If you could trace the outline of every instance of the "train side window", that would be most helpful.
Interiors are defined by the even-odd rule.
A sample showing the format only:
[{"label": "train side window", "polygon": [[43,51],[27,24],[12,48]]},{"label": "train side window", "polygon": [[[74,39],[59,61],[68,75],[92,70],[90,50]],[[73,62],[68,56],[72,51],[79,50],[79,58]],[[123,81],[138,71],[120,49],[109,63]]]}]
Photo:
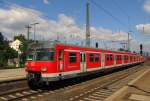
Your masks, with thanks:
[{"label": "train side window", "polygon": [[133,60],[131,55],[130,59],[131,57],[131,62]]},{"label": "train side window", "polygon": [[109,55],[106,55],[107,61],[109,61]]},{"label": "train side window", "polygon": [[117,60],[120,60],[120,55],[117,55]]},{"label": "train side window", "polygon": [[85,62],[86,60],[86,54],[84,53],[85,54],[80,53],[80,62]]},{"label": "train side window", "polygon": [[63,57],[62,50],[59,50],[59,60],[62,60]]},{"label": "train side window", "polygon": [[112,55],[110,55],[110,61],[114,60],[113,59]]},{"label": "train side window", "polygon": [[86,60],[86,54],[82,55],[85,56],[83,58],[83,62],[87,61]]},{"label": "train side window", "polygon": [[80,53],[80,62],[83,62],[82,53]]},{"label": "train side window", "polygon": [[90,62],[94,62],[94,54],[92,52],[90,55]]},{"label": "train side window", "polygon": [[100,55],[99,54],[95,54],[95,62],[99,62],[100,58]]},{"label": "train side window", "polygon": [[76,63],[77,59],[76,53],[69,53],[69,62],[72,63]]}]

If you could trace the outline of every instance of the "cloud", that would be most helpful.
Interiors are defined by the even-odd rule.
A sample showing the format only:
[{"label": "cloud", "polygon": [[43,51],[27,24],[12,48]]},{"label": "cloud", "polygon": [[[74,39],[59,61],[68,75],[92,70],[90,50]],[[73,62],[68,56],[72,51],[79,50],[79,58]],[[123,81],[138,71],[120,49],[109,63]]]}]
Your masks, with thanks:
[{"label": "cloud", "polygon": [[49,1],[47,0],[43,0],[44,4],[49,4]]},{"label": "cloud", "polygon": [[[22,34],[26,35],[27,31],[26,27],[25,29],[25,25],[26,25],[37,22],[39,23],[36,27],[36,39],[43,40],[41,39],[50,40],[50,39],[55,40],[59,35],[59,39],[63,40],[67,40],[69,42],[74,42],[74,41],[78,42],[85,41],[85,25],[81,26],[78,26],[73,17],[68,16],[64,14],[59,14],[57,19],[55,20],[47,19],[45,18],[43,13],[33,9],[27,8],[22,7],[17,5],[13,5],[9,8],[0,8],[0,22],[1,20],[0,28],[0,32],[3,32],[5,36],[9,39],[12,39],[15,34]],[[127,41],[127,33],[123,31],[118,32],[114,32],[111,30],[106,28],[100,27],[96,28],[98,27],[91,26],[91,37],[92,41],[102,41],[100,40],[109,41]],[[139,45],[137,42],[133,42],[132,47],[132,49],[138,50]],[[145,31],[149,32],[150,26],[148,23],[145,27]],[[142,26],[144,25],[138,25],[135,27],[142,31]],[[32,28],[30,36],[30,38],[33,38],[33,28]],[[132,39],[131,35],[130,38],[131,39]]]},{"label": "cloud", "polygon": [[[92,38],[101,40],[116,41],[127,41],[128,39],[128,33],[122,31],[118,32],[113,32],[112,30],[103,28],[96,28],[92,27],[91,29],[91,33],[92,35],[93,33]],[[130,37],[131,39],[131,36]]]},{"label": "cloud", "polygon": [[[21,34],[26,34],[25,24],[26,25],[36,22],[40,23],[36,28],[37,32],[36,33],[37,39],[56,39],[57,36],[59,36],[59,38],[69,40],[84,40],[85,38],[85,26],[81,26],[81,27],[78,26],[73,18],[65,15],[66,14],[59,14],[57,20],[53,20],[47,19],[44,18],[42,13],[36,10],[27,8],[21,7],[17,5],[12,5],[10,8],[6,9],[0,9],[0,20],[1,22],[0,27],[0,31],[6,33],[6,35],[10,40],[13,36],[13,33],[19,33],[17,34],[23,33]],[[121,40],[125,40],[127,39],[126,37],[127,33],[123,32],[117,33],[113,33],[112,35],[112,31],[110,29],[100,28],[91,27],[91,38],[99,40],[112,40],[112,39],[117,41]],[[33,34],[31,34],[30,37],[33,37]]]},{"label": "cloud", "polygon": [[150,42],[146,42],[148,43],[144,43],[143,46],[143,50],[146,52],[150,52]]},{"label": "cloud", "polygon": [[138,24],[140,25],[136,25],[136,29],[140,32],[148,35],[149,34],[150,36],[150,24]]},{"label": "cloud", "polygon": [[[138,31],[143,34],[148,34],[146,35],[150,34],[150,24],[148,23],[144,24],[139,24],[135,26],[137,30]],[[150,0],[145,0],[144,5],[143,7],[146,12],[150,14]]]},{"label": "cloud", "polygon": [[34,21],[38,20],[42,20],[39,16],[43,15],[39,12],[35,10],[21,7],[20,6],[12,5],[10,8],[6,9],[0,9],[0,20],[1,22],[0,27],[0,31],[8,34],[5,35],[10,38],[11,36],[12,38],[12,34],[15,33],[25,33],[25,25],[26,25]]},{"label": "cloud", "polygon": [[144,4],[144,10],[148,13],[150,13],[150,0],[146,0]]}]

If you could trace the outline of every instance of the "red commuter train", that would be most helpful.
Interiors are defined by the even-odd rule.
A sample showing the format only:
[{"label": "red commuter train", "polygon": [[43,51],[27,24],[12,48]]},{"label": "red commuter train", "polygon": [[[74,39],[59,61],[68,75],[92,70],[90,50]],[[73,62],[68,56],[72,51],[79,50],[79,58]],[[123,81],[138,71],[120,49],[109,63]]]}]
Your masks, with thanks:
[{"label": "red commuter train", "polygon": [[144,62],[144,57],[139,54],[132,53],[126,52],[119,52],[107,50],[104,50],[96,48],[81,47],[81,46],[70,45],[59,43],[53,43],[51,42],[47,44],[42,44],[32,50],[32,51],[29,56],[31,57],[26,63],[27,78],[29,86],[32,87],[39,85],[42,82],[58,81],[62,79],[72,78],[75,77],[89,74],[90,73],[94,73],[97,71],[105,70],[120,67],[124,67],[128,65],[131,65],[140,63]]}]

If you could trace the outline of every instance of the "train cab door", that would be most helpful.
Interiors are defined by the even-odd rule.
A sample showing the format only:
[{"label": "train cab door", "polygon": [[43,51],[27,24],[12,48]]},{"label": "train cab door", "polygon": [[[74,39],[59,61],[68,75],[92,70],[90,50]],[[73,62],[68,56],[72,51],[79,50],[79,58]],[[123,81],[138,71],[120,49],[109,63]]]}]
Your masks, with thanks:
[{"label": "train cab door", "polygon": [[81,72],[86,72],[86,53],[85,52],[81,52],[80,55],[80,68]]}]

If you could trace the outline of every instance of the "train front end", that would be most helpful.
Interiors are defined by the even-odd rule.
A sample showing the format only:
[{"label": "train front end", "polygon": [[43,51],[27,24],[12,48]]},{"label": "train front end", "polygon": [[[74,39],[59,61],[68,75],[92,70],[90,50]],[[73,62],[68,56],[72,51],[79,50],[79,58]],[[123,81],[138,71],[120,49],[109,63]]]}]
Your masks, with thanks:
[{"label": "train front end", "polygon": [[48,81],[49,80],[45,79],[46,78],[42,76],[46,75],[44,74],[48,75],[52,74],[56,72],[56,68],[54,67],[56,67],[55,58],[55,49],[53,48],[38,48],[36,49],[29,54],[28,57],[26,64],[26,65],[25,69],[26,67],[27,77],[28,85],[33,88],[35,87],[39,87],[40,86],[44,83]]}]

